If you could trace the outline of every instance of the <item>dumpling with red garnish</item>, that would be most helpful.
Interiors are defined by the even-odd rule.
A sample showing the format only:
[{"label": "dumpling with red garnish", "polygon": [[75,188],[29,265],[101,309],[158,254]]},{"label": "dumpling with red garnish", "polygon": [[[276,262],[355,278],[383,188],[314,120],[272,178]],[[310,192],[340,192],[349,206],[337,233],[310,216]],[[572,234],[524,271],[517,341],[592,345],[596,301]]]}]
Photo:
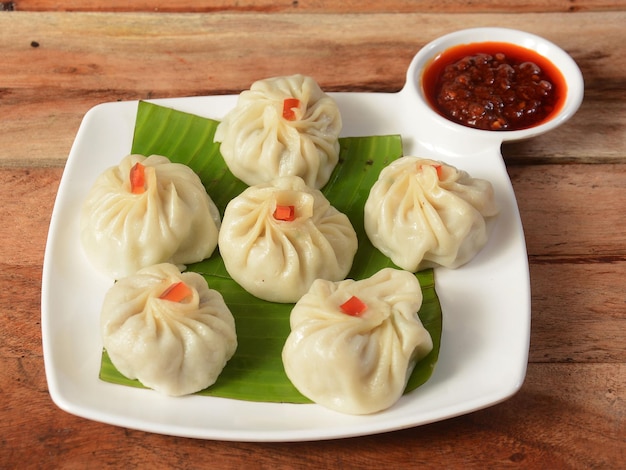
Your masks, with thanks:
[{"label": "dumpling with red garnish", "polygon": [[210,256],[217,246],[218,233],[221,222],[219,212],[196,173],[186,165],[172,162],[164,156],[154,155],[147,157],[140,155],[128,155],[117,165],[106,170],[96,179],[82,206],[80,224],[80,236],[83,248],[88,258],[96,267],[115,279],[129,275],[144,267],[159,263],[166,262],[182,265],[200,261]]},{"label": "dumpling with red garnish", "polygon": [[312,188],[319,189],[326,184],[338,161],[339,149],[338,137],[343,125],[339,109],[333,98],[324,93],[312,77],[299,75],[275,77],[257,81],[239,95],[236,106],[225,116],[216,129],[214,140],[221,143],[220,151],[232,173],[248,185],[265,183],[282,176],[299,176]]},{"label": "dumpling with red garnish", "polygon": [[277,178],[270,183],[250,186],[226,206],[219,236],[219,249],[226,268],[231,277],[253,296],[269,301],[287,303],[296,302],[309,288],[315,279],[320,278],[336,281],[344,279],[351,269],[358,246],[357,235],[348,217],[331,205],[321,191],[308,187],[302,179],[296,176]]},{"label": "dumpling with red garnish", "polygon": [[414,272],[429,267],[440,266],[456,268],[470,261],[484,246],[488,240],[487,220],[498,213],[493,187],[489,181],[471,177],[468,173],[442,162],[418,157],[406,156],[393,162],[383,169],[371,189],[364,208],[364,223],[366,232],[372,244],[401,268]]},{"label": "dumpling with red garnish", "polygon": [[170,396],[178,396],[198,392],[214,384],[228,361],[234,354],[237,347],[235,319],[218,291],[209,288],[206,280],[199,274],[192,272],[181,273],[175,265],[165,263],[145,268],[130,276],[121,279],[112,286],[105,296],[101,312],[100,322],[103,344],[113,364],[121,374],[130,379],[137,379],[145,386]]},{"label": "dumpling with red garnish", "polygon": [[291,331],[282,350],[282,359],[286,374],[295,387],[305,396],[316,403],[333,410],[350,414],[370,414],[389,408],[401,397],[416,363],[425,357],[433,348],[432,338],[417,315],[423,299],[420,283],[413,273],[385,267],[369,278],[356,281],[350,279],[337,282],[316,280],[308,291],[295,305],[290,316]]}]

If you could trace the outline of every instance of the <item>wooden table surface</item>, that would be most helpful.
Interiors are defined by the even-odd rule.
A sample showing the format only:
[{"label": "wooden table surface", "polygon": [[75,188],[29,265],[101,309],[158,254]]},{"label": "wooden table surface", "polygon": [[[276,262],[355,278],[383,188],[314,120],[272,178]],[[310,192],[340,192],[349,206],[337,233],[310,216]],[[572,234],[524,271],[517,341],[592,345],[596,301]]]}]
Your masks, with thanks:
[{"label": "wooden table surface", "polygon": [[[626,461],[626,231],[623,224],[626,205],[626,3],[619,0],[531,0],[515,6],[504,0],[463,1],[379,0],[341,2],[296,0],[192,1],[98,0],[20,0],[0,3],[0,238],[0,468],[243,468],[368,468],[442,468],[624,468]],[[509,400],[486,409],[436,423],[380,435],[316,442],[286,443],[244,443],[197,440],[146,433],[85,420],[62,411],[51,400],[46,383],[41,338],[40,308],[42,265],[49,220],[66,159],[83,115],[94,105],[109,101],[237,93],[259,78],[300,72],[314,76],[326,91],[399,91],[410,60],[423,45],[442,34],[473,26],[505,26],[536,33],[560,45],[578,62],[585,79],[585,100],[575,117],[553,132],[522,143],[507,144],[502,151],[519,203],[530,260],[532,299],[532,328],[527,377],[520,391]]]}]

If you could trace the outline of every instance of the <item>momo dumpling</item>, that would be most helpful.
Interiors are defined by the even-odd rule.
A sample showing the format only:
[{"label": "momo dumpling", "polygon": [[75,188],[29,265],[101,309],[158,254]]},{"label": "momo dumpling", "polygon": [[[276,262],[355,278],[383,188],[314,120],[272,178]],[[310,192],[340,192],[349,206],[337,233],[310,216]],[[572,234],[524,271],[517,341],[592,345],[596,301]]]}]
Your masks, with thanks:
[{"label": "momo dumpling", "polygon": [[221,143],[220,151],[232,173],[248,185],[265,183],[282,176],[300,176],[310,187],[318,189],[325,185],[338,161],[339,149],[338,137],[342,127],[341,115],[335,101],[321,90],[313,78],[301,75],[275,77],[257,81],[239,95],[237,105],[219,122],[214,140]]},{"label": "momo dumpling", "polygon": [[273,182],[249,187],[226,206],[219,237],[219,249],[226,268],[233,279],[252,295],[265,300],[284,303],[295,302],[307,291],[314,280],[320,278],[337,281],[345,278],[351,268],[358,245],[357,236],[347,216],[335,209],[320,191],[309,187],[297,176],[277,178]]},{"label": "momo dumpling", "polygon": [[400,398],[416,363],[427,355],[433,348],[432,338],[417,315],[422,303],[422,292],[415,274],[405,271],[386,267],[367,279],[335,282],[316,280],[308,291],[295,305],[290,316],[291,331],[282,350],[282,359],[286,374],[294,386],[305,396],[314,402],[333,410],[350,414],[370,414],[389,408]]},{"label": "momo dumpling", "polygon": [[145,268],[115,283],[106,294],[101,311],[101,331],[104,347],[117,370],[129,379],[137,379],[145,386],[167,395],[177,396],[195,393],[214,384],[227,362],[238,348],[234,318],[219,292],[212,290],[202,276],[194,272],[181,273],[175,265],[165,263]]},{"label": "momo dumpling", "polygon": [[405,156],[393,162],[382,170],[378,179],[372,187],[364,208],[364,223],[366,232],[372,244],[401,268],[414,272],[428,267],[441,266],[456,268],[470,261],[485,245],[488,237],[486,219],[498,213],[492,186],[488,181],[471,177],[468,173],[441,162],[415,157]]},{"label": "momo dumpling", "polygon": [[129,275],[144,267],[163,262],[169,262],[180,265],[201,261],[211,255],[216,248],[220,223],[220,215],[217,208],[207,193],[198,176],[186,165],[171,162],[168,158],[156,155],[146,157],[139,155],[127,155],[118,166],[109,168],[99,176],[93,185],[82,207],[80,225],[80,236],[84,252],[95,266],[115,279]]}]

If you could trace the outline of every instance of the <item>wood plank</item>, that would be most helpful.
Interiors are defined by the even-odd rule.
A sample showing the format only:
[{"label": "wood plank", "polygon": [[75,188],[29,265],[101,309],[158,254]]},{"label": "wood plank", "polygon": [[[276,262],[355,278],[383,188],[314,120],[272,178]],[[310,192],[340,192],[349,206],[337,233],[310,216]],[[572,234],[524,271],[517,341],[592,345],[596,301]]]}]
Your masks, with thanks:
[{"label": "wood plank", "polygon": [[530,263],[532,320],[529,358],[530,362],[566,362],[589,363],[599,362],[626,363],[626,293],[623,280],[626,276],[626,260],[614,261],[602,258],[596,260],[582,256],[577,258],[561,259],[531,257]]},{"label": "wood plank", "polygon": [[[252,81],[270,76],[303,73],[313,75],[327,91],[398,91],[404,85],[407,68],[413,55],[427,42],[440,35],[460,28],[502,23],[502,14],[454,14],[442,16],[427,14],[386,15],[273,15],[224,13],[216,14],[164,14],[52,13],[12,12],[0,15],[0,48],[3,52],[3,65],[0,69],[0,97],[3,109],[3,131],[0,135],[0,165],[18,166],[26,159],[60,167],[66,159],[80,121],[89,108],[104,101],[232,93],[248,88]],[[554,41],[570,52],[580,65],[586,80],[587,98],[580,111],[571,121],[549,135],[504,147],[506,159],[546,161],[587,161],[592,158],[607,161],[624,161],[626,154],[626,112],[619,103],[605,97],[623,98],[626,63],[622,38],[626,12],[568,14],[568,21],[551,14],[515,14],[515,27],[540,34]],[[213,69],[212,63],[220,63],[220,70]]]},{"label": "wood plank", "polygon": [[[620,209],[626,202],[626,165],[553,165],[521,166],[509,165],[508,169],[516,194],[524,227],[530,262],[532,307],[531,361],[587,362],[624,361],[626,357],[626,295],[622,280],[626,275],[626,233],[616,228],[622,226],[623,214]],[[604,209],[614,207],[614,211]]]},{"label": "wood plank", "polygon": [[[47,234],[47,229],[62,172],[61,168],[50,169],[42,168],[19,168],[15,169],[0,169],[0,198],[3,202],[0,206],[0,218],[3,222],[0,226],[0,263],[3,273],[9,274],[9,267],[20,267],[41,266]],[[16,296],[17,301],[24,296]]]},{"label": "wood plank", "polygon": [[[626,165],[565,165],[509,166],[508,171],[515,189],[525,231],[528,252],[533,257],[565,257],[602,262],[623,261],[626,254],[626,232],[617,228],[623,226],[623,208],[626,204]],[[606,208],[616,208],[607,212]]]},{"label": "wood plank", "polygon": [[[3,451],[0,455],[0,467],[43,468],[41,458],[45,456],[47,468],[116,468],[134,466],[145,468],[203,468],[210,462],[218,468],[240,468],[243,462],[254,463],[255,468],[268,469],[315,468],[380,468],[392,461],[395,468],[484,468],[485,462],[494,467],[553,468],[585,469],[590,468],[615,468],[615,464],[626,460],[626,369],[624,364],[530,364],[524,386],[514,397],[493,407],[437,423],[386,434],[342,440],[295,443],[243,443],[196,440],[165,436],[120,428],[85,420],[66,413],[55,407],[48,396],[41,357],[8,358],[2,357],[0,361],[0,389],[4,392],[0,407],[4,428],[12,431],[2,436]],[[20,409],[19,413],[8,413],[8,409]]]},{"label": "wood plank", "polygon": [[[206,93],[237,92],[248,87],[253,80],[275,74],[323,72],[318,81],[328,90],[393,91],[403,87],[407,67],[414,54],[430,40],[457,29],[501,24],[504,16],[495,14],[452,14],[443,16],[428,14],[321,15],[203,14],[99,14],[27,13],[13,12],[0,15],[0,43],[3,49],[3,65],[0,75],[2,89],[45,89],[76,90],[76,76],[81,78],[81,89],[121,91],[150,92],[155,96],[186,96]],[[622,90],[625,58],[620,43],[626,11],[567,15],[533,14],[515,14],[515,27],[544,36],[569,52],[582,68],[589,90]],[[221,63],[219,73],[210,67],[215,62]]]},{"label": "wood plank", "polygon": [[242,1],[208,0],[157,1],[135,0],[126,1],[120,0],[99,1],[91,0],[74,0],[59,2],[52,0],[15,0],[4,4],[6,9],[21,11],[107,11],[126,12],[130,11],[165,12],[215,12],[222,11],[284,13],[294,12],[325,13],[430,12],[444,13],[511,12],[565,12],[622,9],[624,5],[617,0],[587,0],[575,2],[564,0],[534,0],[512,3],[505,0],[484,0],[480,2],[469,2],[461,0],[440,0],[436,2],[428,0],[370,0],[366,1],[348,0],[339,2],[332,0],[246,0]]}]

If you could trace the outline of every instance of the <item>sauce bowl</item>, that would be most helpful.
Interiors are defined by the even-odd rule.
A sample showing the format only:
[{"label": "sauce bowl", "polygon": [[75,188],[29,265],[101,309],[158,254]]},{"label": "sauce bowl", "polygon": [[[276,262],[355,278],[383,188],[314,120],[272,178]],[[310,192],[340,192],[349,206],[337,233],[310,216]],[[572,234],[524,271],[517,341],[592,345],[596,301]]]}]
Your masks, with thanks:
[{"label": "sauce bowl", "polygon": [[[436,141],[439,152],[446,149],[456,154],[461,150],[453,137],[458,134],[463,136],[462,148],[471,152],[473,146],[488,143],[498,145],[504,142],[510,142],[534,137],[554,129],[572,117],[581,105],[584,93],[584,83],[581,71],[570,55],[558,46],[540,36],[517,30],[505,28],[486,27],[461,30],[440,37],[427,44],[415,55],[408,69],[406,84],[399,94],[407,98],[405,102],[414,106],[415,120],[421,124],[427,123],[425,133],[431,142]],[[451,121],[432,108],[423,85],[423,75],[433,61],[442,53],[456,46],[483,42],[507,43],[533,51],[551,62],[562,75],[566,85],[566,94],[560,107],[550,118],[532,127],[519,130],[484,130],[471,128]]]}]

